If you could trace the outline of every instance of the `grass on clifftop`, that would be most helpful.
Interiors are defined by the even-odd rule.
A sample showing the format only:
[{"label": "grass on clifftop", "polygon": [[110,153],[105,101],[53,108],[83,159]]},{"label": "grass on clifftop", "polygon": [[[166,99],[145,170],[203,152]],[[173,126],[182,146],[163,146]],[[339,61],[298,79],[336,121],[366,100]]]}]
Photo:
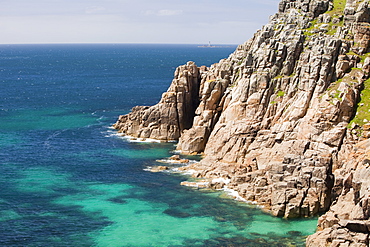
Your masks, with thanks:
[{"label": "grass on clifftop", "polygon": [[[332,20],[329,24],[328,30],[326,34],[330,35],[334,35],[336,32],[338,27],[344,25],[343,17],[343,13],[346,5],[346,0],[334,0],[333,3],[333,9],[325,13],[332,17]],[[337,18],[340,20],[339,23],[333,23],[333,18]]]},{"label": "grass on clifftop", "polygon": [[[327,29],[326,34],[330,35],[334,35],[337,31],[337,28],[344,25],[343,17],[343,13],[345,8],[346,2],[346,0],[333,0],[333,9],[324,13],[330,15],[332,19],[330,23],[317,23],[317,18],[311,21],[311,26],[308,28],[303,30],[305,36],[311,36],[315,34],[315,30],[319,30],[320,29],[320,25],[324,25],[326,24],[328,25]],[[339,19],[338,23],[334,23],[333,19]]]},{"label": "grass on clifftop", "polygon": [[327,14],[328,14],[333,17],[334,16],[344,15],[343,14],[345,8],[346,2],[346,0],[333,0],[333,9],[327,12]]},{"label": "grass on clifftop", "polygon": [[350,123],[350,127],[352,123],[355,123],[359,125],[359,126],[363,126],[365,123],[370,122],[370,79],[367,79],[364,83],[364,88],[361,92],[361,99],[359,103],[358,103],[356,116],[354,117]]}]

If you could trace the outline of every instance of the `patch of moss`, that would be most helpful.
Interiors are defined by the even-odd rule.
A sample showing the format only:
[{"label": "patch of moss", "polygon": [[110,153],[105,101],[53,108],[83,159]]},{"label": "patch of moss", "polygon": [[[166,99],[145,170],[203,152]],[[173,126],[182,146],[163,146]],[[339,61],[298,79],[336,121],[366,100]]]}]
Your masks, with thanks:
[{"label": "patch of moss", "polygon": [[[325,33],[329,35],[333,35],[337,32],[337,28],[344,25],[343,17],[343,13],[345,8],[346,2],[346,0],[333,0],[333,9],[329,11],[325,12],[333,18],[337,18],[340,19],[340,23],[328,23],[328,31]],[[308,28],[302,30],[304,35],[310,37],[308,36],[312,36],[315,34],[315,30],[319,29],[319,25],[317,25],[317,19],[315,19],[310,22],[312,25]]]},{"label": "patch of moss", "polygon": [[358,54],[352,51],[348,51],[350,52],[346,53],[346,55],[357,55],[358,57]]},{"label": "patch of moss", "polygon": [[295,75],[295,73],[290,74],[292,75],[279,75],[274,77],[273,79],[289,78],[296,76]]},{"label": "patch of moss", "polygon": [[316,25],[317,23],[317,19],[315,19],[309,23],[311,23],[311,26],[310,27],[303,30],[304,32],[303,34],[306,36],[310,36],[314,35],[314,34],[313,30],[317,29]]},{"label": "patch of moss", "polygon": [[[353,123],[355,123],[361,126],[366,123],[366,120],[370,121],[370,79],[367,79],[364,83],[364,87],[362,91],[361,92],[361,99],[357,106],[357,110],[356,115],[352,120],[350,123],[350,125]],[[364,121],[365,119],[365,123]]]},{"label": "patch of moss", "polygon": [[278,91],[277,94],[277,96],[282,97],[286,94],[285,93],[284,91]]},{"label": "patch of moss", "polygon": [[337,31],[338,27],[340,27],[344,25],[344,21],[342,20],[338,23],[332,23],[334,22],[329,23],[328,31],[325,33],[329,35],[334,35]]},{"label": "patch of moss", "polygon": [[333,9],[327,12],[326,13],[333,17],[334,16],[338,16],[343,14],[345,8],[346,2],[346,0],[333,0]]},{"label": "patch of moss", "polygon": [[369,57],[370,57],[370,53],[367,53],[359,57],[361,58],[361,59],[360,63],[363,64],[366,58]]},{"label": "patch of moss", "polygon": [[244,58],[238,61],[237,65],[240,66],[245,60],[245,56]]},{"label": "patch of moss", "polygon": [[216,81],[215,79],[210,79],[212,80],[207,80],[208,84],[209,83]]},{"label": "patch of moss", "polygon": [[340,101],[344,100],[340,97],[341,91],[337,90],[336,90],[334,94],[334,95],[331,96],[335,99],[342,100]]},{"label": "patch of moss", "polygon": [[340,82],[342,82],[343,79],[342,78],[336,81],[332,82],[326,90],[326,91],[337,90],[339,86]]}]

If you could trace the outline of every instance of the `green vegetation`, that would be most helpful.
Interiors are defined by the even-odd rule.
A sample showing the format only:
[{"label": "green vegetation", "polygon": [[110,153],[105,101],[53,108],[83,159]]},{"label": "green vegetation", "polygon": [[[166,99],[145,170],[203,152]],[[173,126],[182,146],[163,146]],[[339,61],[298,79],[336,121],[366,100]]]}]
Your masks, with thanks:
[{"label": "green vegetation", "polygon": [[[342,91],[341,91],[337,89],[333,89],[332,87],[332,90],[330,90],[329,96],[331,100],[329,103],[333,105],[335,105],[337,101],[343,101],[343,99],[341,96],[340,98]],[[338,87],[339,83],[336,83],[334,87]]]},{"label": "green vegetation", "polygon": [[331,99],[329,103],[335,106],[336,100],[342,101],[343,100],[340,96],[342,92],[339,89],[338,91],[339,86],[343,79],[340,79],[336,81],[331,83],[329,87],[325,90],[327,91],[330,98]]},{"label": "green vegetation", "polygon": [[325,90],[328,91],[337,90],[339,86],[340,83],[342,82],[343,78],[340,79],[331,83],[330,86]]},{"label": "green vegetation", "polygon": [[279,75],[274,77],[273,79],[277,79],[286,78],[294,77],[295,75],[295,73],[291,73],[293,74],[286,76],[288,75]]},{"label": "green vegetation", "polygon": [[315,33],[311,32],[316,29],[317,19],[315,19],[309,23],[311,23],[311,26],[309,28],[302,30],[304,31],[304,35],[307,36],[311,36]]},{"label": "green vegetation", "polygon": [[237,62],[238,67],[239,66],[242,65],[243,62],[245,62],[246,57],[243,57],[242,59]]},{"label": "green vegetation", "polygon": [[277,94],[277,96],[282,97],[286,94],[285,93],[284,91],[278,91]]},{"label": "green vegetation", "polygon": [[339,23],[335,23],[335,25],[333,22],[329,23],[328,31],[325,33],[329,35],[333,35],[337,32],[337,28],[340,26],[343,26],[344,25],[344,21],[342,20],[341,19]]},{"label": "green vegetation", "polygon": [[[329,22],[329,27],[327,33],[329,35],[334,35],[336,32],[338,27],[344,25],[343,17],[343,13],[345,8],[346,2],[346,0],[334,0],[333,3],[333,9],[325,13],[332,17],[332,20],[330,24]],[[338,19],[341,21],[338,23],[333,23],[333,18]]]},{"label": "green vegetation", "polygon": [[360,57],[361,59],[360,63],[364,64],[364,62],[367,57],[370,57],[370,53],[367,53],[365,54],[361,56]]},{"label": "green vegetation", "polygon": [[[324,24],[328,24],[328,28],[326,32],[326,34],[330,35],[334,35],[337,31],[337,28],[344,25],[343,16],[343,12],[345,8],[346,2],[346,0],[333,0],[333,9],[329,11],[326,12],[332,19],[330,23],[321,23]],[[315,34],[314,30],[315,30],[319,29],[321,24],[317,24],[317,19],[313,19],[315,20],[311,21],[311,26],[308,28],[303,30],[305,36],[311,36]],[[334,24],[333,19],[336,19],[340,21],[335,23]]]},{"label": "green vegetation", "polygon": [[358,54],[352,51],[348,51],[350,52],[346,53],[346,55],[354,55],[358,56]]},{"label": "green vegetation", "polygon": [[344,8],[345,10],[346,0],[333,0],[333,9],[331,11],[325,12],[328,14],[333,17],[337,17],[343,14]]},{"label": "green vegetation", "polygon": [[336,90],[334,94],[335,95],[332,95],[333,98],[339,100],[344,100],[340,97],[341,91],[337,90]]},{"label": "green vegetation", "polygon": [[280,90],[276,93],[276,96],[274,98],[276,99],[270,102],[271,105],[272,103],[272,105],[277,103],[282,101],[280,100],[282,99],[279,99],[285,95],[285,92]]},{"label": "green vegetation", "polygon": [[364,88],[361,93],[361,99],[357,106],[357,111],[356,115],[352,120],[349,125],[350,126],[354,123],[359,124],[357,125],[361,126],[366,123],[366,120],[370,121],[370,79],[367,79],[364,83]]}]

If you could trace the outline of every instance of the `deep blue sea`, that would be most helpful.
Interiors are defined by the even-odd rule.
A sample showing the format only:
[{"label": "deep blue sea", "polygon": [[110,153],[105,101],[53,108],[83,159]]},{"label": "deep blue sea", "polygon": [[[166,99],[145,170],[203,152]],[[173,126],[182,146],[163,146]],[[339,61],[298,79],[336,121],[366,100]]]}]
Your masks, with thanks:
[{"label": "deep blue sea", "polygon": [[170,45],[90,44],[56,45],[0,45],[0,246],[208,246],[304,246],[304,237],[315,231],[316,219],[290,221],[272,217],[255,207],[231,199],[223,193],[180,186],[181,181],[187,180],[186,175],[167,173],[154,173],[144,170],[148,167],[158,164],[156,160],[172,156],[175,143],[134,143],[117,136],[110,127],[120,114],[126,114],[134,105],[152,105],[157,103],[172,81],[175,68],[190,60],[199,65],[210,65],[229,55],[236,47],[210,48],[200,48],[195,45]]}]

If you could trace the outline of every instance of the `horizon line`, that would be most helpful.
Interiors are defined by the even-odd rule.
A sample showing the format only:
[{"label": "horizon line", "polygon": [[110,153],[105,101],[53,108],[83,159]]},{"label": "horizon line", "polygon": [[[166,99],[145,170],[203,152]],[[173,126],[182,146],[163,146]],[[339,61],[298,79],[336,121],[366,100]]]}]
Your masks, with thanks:
[{"label": "horizon line", "polygon": [[[0,43],[0,45],[46,45],[50,44],[50,45],[54,44],[58,45],[67,44],[114,44],[141,44],[146,45],[144,44],[152,45],[156,45],[154,44],[161,45],[204,45],[208,46],[209,43],[176,43],[162,42],[164,43],[156,42],[152,42],[154,43],[148,42],[23,42],[19,42],[15,43]],[[239,44],[233,43],[235,44],[229,43],[217,43],[210,45],[213,46],[236,46],[241,44]]]}]

